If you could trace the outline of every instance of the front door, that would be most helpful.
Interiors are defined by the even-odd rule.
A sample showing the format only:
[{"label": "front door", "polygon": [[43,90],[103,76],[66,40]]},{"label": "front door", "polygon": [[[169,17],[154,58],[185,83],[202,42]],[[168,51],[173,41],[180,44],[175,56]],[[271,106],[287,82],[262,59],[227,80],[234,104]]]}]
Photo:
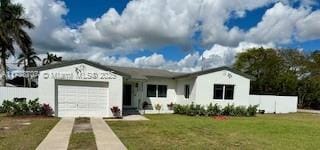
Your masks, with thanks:
[{"label": "front door", "polygon": [[125,84],[123,88],[123,105],[127,106],[131,106],[131,101],[132,95],[131,91],[132,93],[132,88],[131,84]]}]

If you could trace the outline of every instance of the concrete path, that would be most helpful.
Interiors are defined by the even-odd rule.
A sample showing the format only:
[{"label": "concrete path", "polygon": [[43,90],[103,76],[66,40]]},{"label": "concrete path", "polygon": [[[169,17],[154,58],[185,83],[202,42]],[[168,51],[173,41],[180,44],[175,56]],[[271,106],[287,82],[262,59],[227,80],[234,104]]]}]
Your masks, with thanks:
[{"label": "concrete path", "polygon": [[74,123],[74,118],[62,118],[57,124],[49,133],[46,137],[40,144],[37,148],[36,150],[67,150],[69,142],[70,135],[71,135]]},{"label": "concrete path", "polygon": [[125,150],[127,149],[123,143],[120,140],[113,132],[111,129],[102,118],[91,118],[91,125],[95,136],[97,148],[99,150]]},{"label": "concrete path", "polygon": [[121,119],[104,119],[107,121],[144,121],[149,120],[149,119],[141,115],[130,115],[126,116],[122,116],[124,117]]},{"label": "concrete path", "polygon": [[298,109],[298,112],[311,113],[320,114],[320,110],[314,110],[302,109]]}]

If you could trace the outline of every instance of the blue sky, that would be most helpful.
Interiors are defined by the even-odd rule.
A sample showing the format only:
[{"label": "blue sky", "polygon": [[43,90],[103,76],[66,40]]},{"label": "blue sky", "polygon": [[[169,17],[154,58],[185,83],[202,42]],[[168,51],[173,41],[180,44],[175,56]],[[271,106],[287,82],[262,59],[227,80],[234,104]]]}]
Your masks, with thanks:
[{"label": "blue sky", "polygon": [[[115,8],[115,9],[120,15],[130,0],[77,0],[77,3],[73,0],[64,0],[69,10],[68,14],[64,18],[67,24],[72,27],[84,23],[87,18],[98,18],[108,10],[111,8]],[[150,55],[155,52],[165,55],[167,59],[174,60],[178,60],[182,58],[186,55],[191,52],[197,51],[202,52],[206,49],[199,44],[195,43],[192,50],[187,51],[183,50],[177,45],[168,45],[160,48],[154,49],[150,49],[126,55],[132,59],[143,56]],[[247,11],[246,17],[242,18],[232,18],[225,23],[227,27],[231,28],[236,26],[246,31],[255,26],[260,22],[262,18],[266,11],[274,6],[274,3],[251,11]],[[285,48],[294,48],[303,49],[308,52],[309,51],[320,49],[320,40],[311,40],[303,42],[295,41],[291,43],[279,45],[282,47]],[[292,7],[298,7],[301,5],[297,2],[292,5]],[[315,5],[312,9],[319,9],[319,5]]]},{"label": "blue sky", "polygon": [[204,58],[209,67],[213,67],[232,64],[235,55],[249,48],[256,47],[291,48],[303,49],[306,53],[320,48],[320,3],[316,0],[261,0],[257,1],[247,0],[239,0],[232,3],[224,0],[89,0],[13,0],[22,4],[26,10],[26,15],[36,25],[35,29],[29,31],[38,53],[43,54],[49,51],[62,56],[67,59],[85,58],[107,64],[125,66],[160,68],[181,71],[194,71],[199,69]]}]

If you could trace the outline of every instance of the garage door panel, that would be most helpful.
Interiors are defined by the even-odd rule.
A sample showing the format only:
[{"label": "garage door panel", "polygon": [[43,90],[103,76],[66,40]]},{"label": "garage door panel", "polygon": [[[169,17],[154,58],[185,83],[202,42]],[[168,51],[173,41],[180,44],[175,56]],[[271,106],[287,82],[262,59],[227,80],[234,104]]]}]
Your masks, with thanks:
[{"label": "garage door panel", "polygon": [[[100,83],[99,87],[93,87],[91,83],[89,86],[84,86],[83,82],[80,86],[68,85],[58,85],[58,115],[61,117],[79,117],[79,116],[83,117],[98,116],[96,117],[106,116],[108,111],[107,107],[108,103],[108,90],[107,86],[103,87],[102,88]],[[78,83],[75,83],[75,85],[78,85]]]}]

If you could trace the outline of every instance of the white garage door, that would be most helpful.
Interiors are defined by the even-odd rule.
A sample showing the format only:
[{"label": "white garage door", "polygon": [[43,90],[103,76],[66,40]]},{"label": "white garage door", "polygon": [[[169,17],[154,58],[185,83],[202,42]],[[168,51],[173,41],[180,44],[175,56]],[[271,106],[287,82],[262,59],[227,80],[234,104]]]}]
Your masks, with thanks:
[{"label": "white garage door", "polygon": [[58,85],[57,91],[58,93],[58,116],[61,117],[102,117],[107,116],[108,94],[108,90],[106,85],[104,86],[95,86],[89,83],[83,84],[79,84],[79,82],[77,83],[73,83],[73,85],[67,84],[69,85]]}]

